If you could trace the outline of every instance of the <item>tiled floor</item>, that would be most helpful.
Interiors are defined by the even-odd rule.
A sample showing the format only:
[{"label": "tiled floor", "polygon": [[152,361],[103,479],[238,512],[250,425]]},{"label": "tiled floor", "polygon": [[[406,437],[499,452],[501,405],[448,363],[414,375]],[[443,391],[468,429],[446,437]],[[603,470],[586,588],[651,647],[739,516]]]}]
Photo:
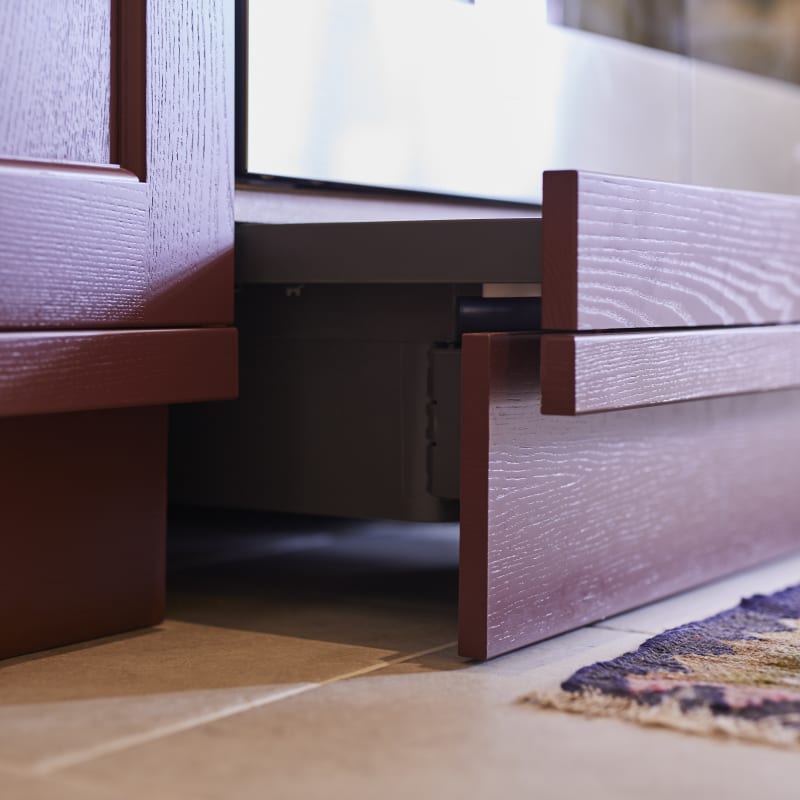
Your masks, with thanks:
[{"label": "tiled floor", "polygon": [[634,648],[650,634],[734,605],[742,595],[770,591],[800,581],[800,557],[783,561],[565,635],[485,664],[467,663],[455,654],[457,527],[213,515],[176,522],[172,532],[169,619],[157,629],[0,662],[0,796],[4,799],[187,798],[457,798],[506,796],[624,798],[796,796],[800,754],[538,710],[518,702],[531,689],[554,688],[577,667]]}]

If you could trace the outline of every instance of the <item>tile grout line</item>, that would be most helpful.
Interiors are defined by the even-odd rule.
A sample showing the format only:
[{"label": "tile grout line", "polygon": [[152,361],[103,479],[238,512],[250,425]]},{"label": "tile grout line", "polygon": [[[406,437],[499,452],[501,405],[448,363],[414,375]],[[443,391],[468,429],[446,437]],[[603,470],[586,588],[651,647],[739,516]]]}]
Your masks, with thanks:
[{"label": "tile grout line", "polygon": [[442,645],[415,652],[401,657],[381,662],[317,682],[305,684],[260,698],[232,705],[220,710],[189,719],[165,725],[139,733],[120,737],[109,742],[53,757],[44,759],[35,763],[32,768],[21,773],[14,768],[13,773],[31,776],[46,776],[67,768],[79,765],[100,757],[196,728],[223,719],[280,701],[341,681],[378,671],[382,669],[452,647],[457,642],[449,642]]},{"label": "tile grout line", "polygon": [[38,776],[49,775],[59,770],[86,762],[98,757],[120,751],[131,747],[197,727],[299,694],[314,687],[318,684],[309,684],[296,687],[249,701],[235,704],[220,710],[134,734],[120,737],[105,743],[41,760],[35,763],[29,773]]},{"label": "tile grout line", "polygon": [[637,634],[652,636],[655,636],[664,631],[652,631],[637,629],[630,627],[615,627],[612,625],[608,625],[601,623],[596,623],[588,627],[617,632]]},{"label": "tile grout line", "polygon": [[415,658],[426,656],[457,645],[457,641],[452,641],[444,644],[413,653],[383,662],[381,662],[347,673],[327,679],[316,684],[315,687],[320,687],[344,680],[384,669],[384,668],[409,661]]}]

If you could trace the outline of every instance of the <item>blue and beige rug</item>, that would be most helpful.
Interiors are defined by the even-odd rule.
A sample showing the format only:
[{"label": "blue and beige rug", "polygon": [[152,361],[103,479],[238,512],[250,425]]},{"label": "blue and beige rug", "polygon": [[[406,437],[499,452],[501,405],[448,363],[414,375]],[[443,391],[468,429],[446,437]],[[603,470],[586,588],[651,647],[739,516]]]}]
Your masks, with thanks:
[{"label": "blue and beige rug", "polygon": [[643,724],[675,728],[694,733],[725,735],[785,746],[800,747],[800,585],[769,596],[759,595],[743,600],[739,606],[703,620],[671,629],[646,641],[637,651],[580,669],[562,684],[560,693],[530,695],[527,699],[539,706],[595,716],[623,717]]}]

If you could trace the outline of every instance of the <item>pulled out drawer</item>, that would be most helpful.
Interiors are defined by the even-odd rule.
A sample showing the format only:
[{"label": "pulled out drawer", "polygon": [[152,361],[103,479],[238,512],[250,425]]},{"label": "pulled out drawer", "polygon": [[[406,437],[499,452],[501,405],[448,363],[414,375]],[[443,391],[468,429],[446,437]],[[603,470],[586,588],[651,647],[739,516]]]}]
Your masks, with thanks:
[{"label": "pulled out drawer", "polygon": [[539,354],[548,352],[549,334],[466,334],[462,350],[461,528],[459,652],[475,659],[491,657],[800,548],[800,500],[796,477],[800,468],[800,389],[759,392],[572,416],[543,415]]},{"label": "pulled out drawer", "polygon": [[542,242],[542,333],[469,333],[462,342],[460,649],[462,655],[486,659],[800,548],[800,499],[795,482],[800,465],[800,299],[800,198],[714,189],[570,171],[545,173]]}]

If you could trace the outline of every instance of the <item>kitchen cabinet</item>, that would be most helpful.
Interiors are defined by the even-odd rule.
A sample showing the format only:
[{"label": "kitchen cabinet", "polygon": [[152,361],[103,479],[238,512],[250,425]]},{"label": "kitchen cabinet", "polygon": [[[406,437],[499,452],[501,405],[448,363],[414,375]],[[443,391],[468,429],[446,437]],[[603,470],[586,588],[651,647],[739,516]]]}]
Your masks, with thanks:
[{"label": "kitchen cabinet", "polygon": [[156,623],[163,616],[167,404],[235,396],[237,383],[237,339],[233,326],[232,96],[233,24],[230,3],[153,0],[15,0],[5,5],[0,30],[0,333],[0,425],[4,472],[0,487],[3,557],[0,561],[0,658]]}]

